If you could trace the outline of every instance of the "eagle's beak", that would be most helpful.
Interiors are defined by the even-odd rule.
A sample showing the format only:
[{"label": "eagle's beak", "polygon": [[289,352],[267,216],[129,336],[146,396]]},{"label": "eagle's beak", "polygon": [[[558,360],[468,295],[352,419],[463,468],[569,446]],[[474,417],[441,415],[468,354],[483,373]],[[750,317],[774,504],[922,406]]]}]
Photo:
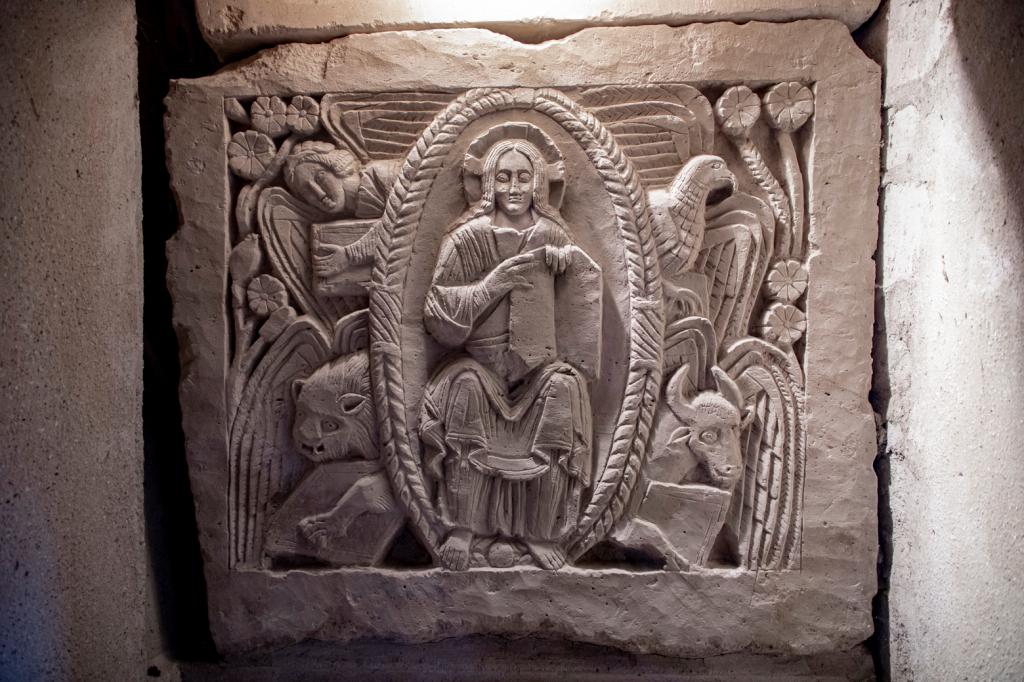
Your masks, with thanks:
[{"label": "eagle's beak", "polygon": [[707,204],[712,205],[719,203],[732,195],[737,190],[737,185],[735,175],[725,167],[711,183],[711,189],[708,195]]}]

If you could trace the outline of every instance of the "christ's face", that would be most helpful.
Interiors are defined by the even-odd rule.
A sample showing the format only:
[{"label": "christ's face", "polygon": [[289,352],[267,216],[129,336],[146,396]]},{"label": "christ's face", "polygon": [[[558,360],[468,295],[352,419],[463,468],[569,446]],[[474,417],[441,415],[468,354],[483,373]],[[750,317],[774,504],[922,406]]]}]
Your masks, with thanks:
[{"label": "christ's face", "polygon": [[495,197],[499,210],[510,216],[517,216],[525,214],[531,207],[533,200],[533,169],[529,158],[519,151],[509,150],[500,157],[496,166],[495,175]]}]

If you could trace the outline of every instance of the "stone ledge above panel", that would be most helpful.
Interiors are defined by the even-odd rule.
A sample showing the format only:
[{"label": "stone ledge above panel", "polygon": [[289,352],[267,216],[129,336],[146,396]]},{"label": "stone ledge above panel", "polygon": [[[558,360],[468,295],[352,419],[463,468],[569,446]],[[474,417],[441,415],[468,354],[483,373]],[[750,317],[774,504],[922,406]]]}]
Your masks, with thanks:
[{"label": "stone ledge above panel", "polygon": [[784,22],[805,19],[830,19],[842,22],[852,31],[866,21],[878,7],[880,0],[631,0],[624,2],[609,0],[564,0],[560,2],[541,2],[537,0],[508,4],[430,0],[403,3],[351,0],[196,0],[196,11],[204,37],[223,61],[270,45],[288,42],[319,42],[350,34],[423,29],[479,27],[501,32],[523,42],[535,42],[562,37],[587,26],[622,26],[648,24],[682,25],[701,22],[730,21],[740,23],[750,21]]}]

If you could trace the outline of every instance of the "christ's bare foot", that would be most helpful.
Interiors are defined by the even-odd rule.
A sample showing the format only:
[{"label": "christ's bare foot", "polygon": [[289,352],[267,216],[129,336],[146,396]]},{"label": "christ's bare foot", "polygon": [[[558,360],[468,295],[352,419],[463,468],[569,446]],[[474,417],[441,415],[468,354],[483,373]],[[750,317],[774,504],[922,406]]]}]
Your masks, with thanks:
[{"label": "christ's bare foot", "polygon": [[442,565],[447,569],[460,571],[465,570],[469,567],[470,553],[470,548],[473,536],[470,530],[458,528],[450,532],[440,549],[440,557]]},{"label": "christ's bare foot", "polygon": [[561,547],[554,543],[532,542],[527,542],[526,544],[529,551],[539,566],[548,570],[557,570],[564,566],[566,559],[565,554]]}]

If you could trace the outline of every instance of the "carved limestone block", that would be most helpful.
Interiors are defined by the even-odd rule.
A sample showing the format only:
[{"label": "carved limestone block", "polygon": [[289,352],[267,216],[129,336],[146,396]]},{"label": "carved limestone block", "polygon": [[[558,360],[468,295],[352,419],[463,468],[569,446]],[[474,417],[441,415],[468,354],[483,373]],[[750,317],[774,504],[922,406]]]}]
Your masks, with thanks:
[{"label": "carved limestone block", "polygon": [[203,36],[221,59],[238,56],[259,47],[297,40],[322,41],[348,34],[457,27],[478,27],[501,31],[526,42],[537,42],[563,37],[583,26],[621,26],[641,23],[679,25],[720,21],[742,23],[753,21],[777,22],[824,18],[842,22],[852,31],[870,18],[878,7],[879,0],[722,0],[710,3],[706,0],[632,0],[627,3],[614,0],[596,0],[575,4],[546,3],[506,5],[423,3],[402,6],[354,3],[337,0],[313,4],[295,3],[283,5],[276,0],[197,0],[196,9]]},{"label": "carved limestone block", "polygon": [[287,45],[202,80],[176,82],[167,106],[170,162],[183,225],[169,248],[171,285],[183,352],[182,403],[215,639],[226,652],[313,637],[342,641],[371,636],[417,641],[475,633],[521,635],[539,632],[642,651],[695,656],[747,649],[804,653],[852,646],[868,635],[874,579],[873,421],[868,403],[878,127],[878,69],[858,52],[844,29],[827,21],[795,25],[715,25],[588,30],[557,43],[529,46],[477,30],[355,36],[325,45]]}]

